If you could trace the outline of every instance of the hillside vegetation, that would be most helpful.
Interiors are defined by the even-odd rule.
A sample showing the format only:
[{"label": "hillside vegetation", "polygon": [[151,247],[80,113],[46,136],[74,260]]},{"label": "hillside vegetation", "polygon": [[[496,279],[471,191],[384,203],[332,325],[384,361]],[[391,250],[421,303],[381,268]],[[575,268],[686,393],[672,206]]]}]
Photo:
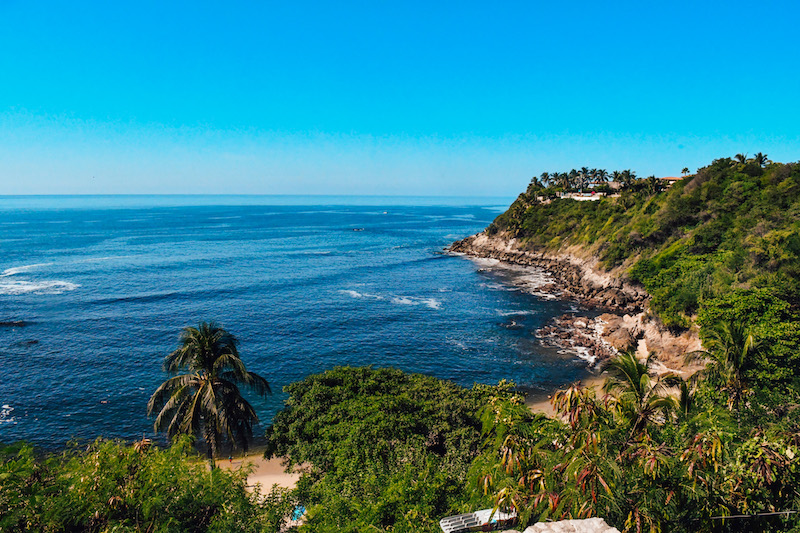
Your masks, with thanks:
[{"label": "hillside vegetation", "polygon": [[[393,369],[337,367],[284,387],[289,399],[266,431],[266,456],[281,456],[304,471],[295,489],[247,492],[245,473],[208,470],[185,435],[163,451],[145,441],[129,445],[99,440],[87,447],[72,447],[59,454],[40,456],[24,443],[0,448],[0,531],[144,532],[161,531],[437,532],[441,517],[491,507],[519,513],[518,531],[537,521],[599,516],[622,531],[688,533],[750,531],[800,532],[800,339],[798,324],[798,255],[800,251],[800,165],[721,159],[664,191],[655,179],[636,181],[630,171],[621,195],[587,203],[555,197],[573,185],[564,173],[549,186],[537,180],[486,231],[499,237],[517,238],[523,247],[556,251],[578,246],[600,258],[606,267],[644,285],[652,296],[650,310],[674,329],[700,324],[705,368],[690,378],[653,373],[653,356],[643,361],[631,352],[618,354],[605,365],[608,375],[602,390],[577,386],[553,393],[554,418],[532,413],[510,382],[464,388],[446,381]],[[306,511],[303,522],[287,529],[287,521],[300,504]]]},{"label": "hillside vegetation", "polygon": [[708,326],[721,321],[745,324],[768,348],[768,356],[760,362],[761,379],[792,380],[800,368],[800,323],[797,318],[800,301],[800,163],[785,164],[741,158],[719,159],[664,191],[654,180],[634,180],[616,197],[607,197],[595,202],[558,198],[558,183],[548,187],[536,178],[514,203],[486,229],[489,234],[509,234],[529,247],[556,250],[572,245],[580,245],[599,258],[607,269],[620,268],[632,281],[642,284],[651,296],[650,311],[672,328],[686,328],[696,321],[707,338]]}]

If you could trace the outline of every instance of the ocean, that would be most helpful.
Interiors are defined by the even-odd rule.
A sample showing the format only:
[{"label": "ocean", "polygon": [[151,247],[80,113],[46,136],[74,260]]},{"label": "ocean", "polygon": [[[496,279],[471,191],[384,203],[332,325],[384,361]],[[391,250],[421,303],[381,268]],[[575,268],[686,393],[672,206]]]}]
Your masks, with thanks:
[{"label": "ocean", "polygon": [[244,363],[269,381],[274,393],[266,399],[250,398],[263,422],[255,433],[262,431],[287,398],[281,387],[338,365],[372,365],[431,375],[465,385],[512,380],[524,391],[538,397],[587,374],[587,363],[575,353],[542,345],[534,332],[553,317],[575,309],[577,304],[536,293],[546,274],[447,254],[443,249],[453,241],[483,230],[513,199],[220,196],[0,197],[0,365],[0,442],[28,441],[45,449],[58,449],[73,439],[155,437],[145,407],[152,392],[167,376],[160,367],[164,356],[176,348],[182,327],[215,320],[237,336]]}]

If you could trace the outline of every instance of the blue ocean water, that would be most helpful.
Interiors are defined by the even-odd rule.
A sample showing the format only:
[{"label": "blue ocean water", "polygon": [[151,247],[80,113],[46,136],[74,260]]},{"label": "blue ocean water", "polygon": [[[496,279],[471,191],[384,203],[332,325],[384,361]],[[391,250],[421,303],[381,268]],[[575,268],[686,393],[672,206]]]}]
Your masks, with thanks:
[{"label": "blue ocean water", "polygon": [[130,439],[152,436],[152,422],[145,413],[148,397],[167,376],[161,369],[162,357],[177,347],[180,329],[204,321],[217,320],[239,338],[241,355],[249,368],[268,378],[275,394],[264,400],[251,398],[265,425],[286,399],[282,386],[337,365],[374,365],[424,373],[465,385],[511,379],[523,389],[539,395],[586,375],[586,363],[575,354],[544,347],[533,334],[538,327],[575,306],[570,302],[548,299],[522,289],[537,274],[442,253],[447,244],[481,230],[510,203],[510,199],[331,198],[307,197],[0,197],[0,322],[25,321],[26,327],[0,326],[0,443],[24,439],[46,448],[58,448],[72,438],[89,439],[99,436]]}]

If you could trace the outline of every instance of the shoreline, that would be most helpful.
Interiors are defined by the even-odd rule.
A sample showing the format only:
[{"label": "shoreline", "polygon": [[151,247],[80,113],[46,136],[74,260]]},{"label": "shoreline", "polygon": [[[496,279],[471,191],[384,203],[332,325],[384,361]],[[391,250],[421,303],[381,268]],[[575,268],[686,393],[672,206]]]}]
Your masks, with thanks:
[{"label": "shoreline", "polygon": [[664,327],[659,320],[648,312],[649,295],[643,288],[624,280],[622,270],[610,271],[601,270],[595,258],[582,258],[578,256],[587,252],[574,247],[564,254],[552,254],[547,252],[527,249],[513,237],[501,234],[490,236],[482,232],[451,244],[446,251],[473,259],[493,259],[502,264],[531,269],[538,274],[544,273],[547,281],[533,290],[521,287],[534,295],[574,300],[589,313],[579,311],[557,317],[535,333],[544,343],[578,352],[582,358],[589,360],[592,367],[597,368],[605,361],[622,351],[633,351],[642,359],[655,352],[657,373],[675,372],[685,378],[703,367],[698,364],[688,365],[684,360],[684,354],[702,349],[696,326],[677,334]]},{"label": "shoreline", "polygon": [[292,472],[285,472],[285,457],[274,457],[268,460],[264,458],[263,449],[251,449],[245,454],[234,456],[230,459],[222,458],[215,460],[219,468],[231,471],[237,471],[250,465],[254,467],[252,472],[248,474],[246,489],[253,491],[258,484],[262,496],[268,494],[272,489],[274,485],[288,489],[294,489],[303,471],[302,467],[296,465]]},{"label": "shoreline", "polygon": [[[545,398],[529,399],[525,398],[525,405],[534,413],[542,414],[550,418],[556,418],[557,414],[551,402],[553,394],[557,391],[554,391]],[[574,382],[584,388],[590,388],[594,387],[596,392],[600,393],[606,378],[605,373],[595,374]]]}]

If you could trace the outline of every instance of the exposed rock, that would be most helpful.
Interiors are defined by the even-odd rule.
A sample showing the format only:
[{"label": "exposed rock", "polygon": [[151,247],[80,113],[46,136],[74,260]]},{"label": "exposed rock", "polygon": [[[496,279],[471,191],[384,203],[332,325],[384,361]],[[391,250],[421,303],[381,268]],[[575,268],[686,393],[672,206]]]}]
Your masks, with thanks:
[{"label": "exposed rock", "polygon": [[580,520],[568,520],[553,522],[540,522],[525,529],[523,533],[620,533],[618,529],[610,526],[601,518],[592,518]]},{"label": "exposed rock", "polygon": [[[591,519],[573,520],[566,520],[554,522],[540,522],[526,528],[523,533],[620,533],[618,529],[610,526],[601,518],[589,518]],[[521,533],[517,530],[506,530],[501,533]]]},{"label": "exposed rock", "polygon": [[453,252],[474,256],[497,259],[501,261],[527,266],[539,267],[549,272],[563,295],[568,298],[575,298],[588,307],[599,307],[614,311],[637,312],[643,310],[649,297],[644,289],[632,283],[621,280],[617,276],[599,269],[595,261],[580,258],[572,254],[552,254],[542,251],[523,249],[516,239],[498,235],[490,237],[484,232],[453,243],[448,249]]},{"label": "exposed rock", "polygon": [[0,321],[0,327],[23,327],[27,326],[27,322],[23,321]]},{"label": "exposed rock", "polygon": [[667,329],[654,317],[647,312],[649,296],[642,287],[625,278],[622,271],[610,272],[602,269],[595,258],[578,257],[582,250],[571,248],[568,253],[554,254],[544,251],[527,249],[514,238],[501,234],[490,236],[483,232],[452,244],[449,251],[472,256],[490,258],[520,265],[540,268],[551,274],[553,282],[536,290],[568,299],[574,298],[587,308],[603,309],[607,312],[594,319],[572,315],[563,315],[537,331],[537,336],[554,345],[573,349],[582,348],[586,357],[599,363],[621,351],[636,350],[639,356],[644,357],[654,351],[660,364],[659,372],[677,372],[687,374],[696,371],[699,367],[686,368],[684,354],[702,349],[696,327],[677,335]]}]

